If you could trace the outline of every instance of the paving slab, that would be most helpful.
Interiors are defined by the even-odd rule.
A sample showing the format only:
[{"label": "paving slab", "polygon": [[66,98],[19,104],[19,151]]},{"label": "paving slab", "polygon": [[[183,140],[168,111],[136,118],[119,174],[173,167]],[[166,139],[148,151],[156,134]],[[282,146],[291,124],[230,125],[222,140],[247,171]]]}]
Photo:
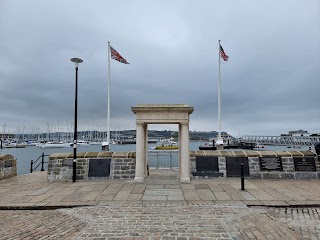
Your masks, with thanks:
[{"label": "paving slab", "polygon": [[147,188],[144,193],[145,196],[151,195],[156,196],[174,196],[178,195],[182,196],[183,194],[181,189],[153,189]]}]

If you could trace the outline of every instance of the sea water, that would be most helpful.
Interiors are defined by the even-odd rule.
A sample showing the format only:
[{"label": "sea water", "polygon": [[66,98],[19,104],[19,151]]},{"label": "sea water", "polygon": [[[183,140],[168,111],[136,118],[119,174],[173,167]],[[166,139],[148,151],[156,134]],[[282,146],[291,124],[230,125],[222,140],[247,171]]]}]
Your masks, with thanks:
[{"label": "sea water", "polygon": [[[36,164],[33,164],[35,168],[40,161],[41,163],[41,157],[42,153],[49,155],[55,153],[73,153],[73,148],[59,148],[43,149],[39,147],[35,146],[29,146],[25,148],[6,148],[0,149],[0,154],[9,154],[13,156],[17,159],[17,173],[18,175],[30,173],[30,164],[31,160],[36,161],[40,156],[40,158]],[[118,144],[114,144],[110,146],[110,151],[115,152],[121,152],[136,151],[136,144],[123,144],[125,145]],[[167,167],[172,166],[174,167],[178,165],[177,158],[177,153],[174,158],[170,157],[173,161],[170,163],[166,163],[166,159],[159,165],[159,161],[155,160],[154,158],[150,157],[150,164],[154,167],[153,165],[161,166]],[[77,146],[77,153],[84,152],[100,152],[102,147],[99,145],[89,145],[85,146]],[[266,147],[258,150],[272,150],[276,151],[295,150],[308,150],[310,147],[303,147],[298,149],[292,148],[286,148],[286,146],[264,146]],[[196,151],[202,143],[195,141],[191,141],[189,144],[190,151]],[[158,144],[148,144],[148,149],[150,150]],[[44,158],[45,162],[48,162],[48,158],[47,156]],[[41,165],[35,170],[37,171],[41,170]],[[45,171],[47,168],[47,163],[44,166]],[[240,149],[233,149],[236,150],[242,150]]]}]

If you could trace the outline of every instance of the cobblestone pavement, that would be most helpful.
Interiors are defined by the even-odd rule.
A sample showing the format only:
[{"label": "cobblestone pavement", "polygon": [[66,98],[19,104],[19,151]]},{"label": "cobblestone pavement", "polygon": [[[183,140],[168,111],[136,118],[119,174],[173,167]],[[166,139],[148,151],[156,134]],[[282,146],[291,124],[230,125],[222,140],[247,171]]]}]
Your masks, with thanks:
[{"label": "cobblestone pavement", "polygon": [[75,239],[81,229],[83,229],[87,224],[79,219],[55,210],[42,211],[22,210],[5,210],[0,212],[0,240],[17,240],[22,239],[26,240],[43,239]]},{"label": "cobblestone pavement", "polygon": [[179,240],[212,239],[320,239],[320,208],[297,208],[249,207],[242,205],[224,205],[203,203],[199,204],[172,204],[168,203],[158,204],[126,203],[128,204],[113,203],[103,206],[83,207],[54,210],[41,210],[37,211],[25,210],[0,210],[0,239],[80,239],[96,240],[101,239],[173,239]]}]

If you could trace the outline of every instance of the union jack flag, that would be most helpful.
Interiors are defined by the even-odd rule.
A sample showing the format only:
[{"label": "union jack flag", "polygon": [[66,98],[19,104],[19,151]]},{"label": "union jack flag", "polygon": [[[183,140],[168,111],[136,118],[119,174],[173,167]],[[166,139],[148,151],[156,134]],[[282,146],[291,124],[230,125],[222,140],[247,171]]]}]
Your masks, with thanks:
[{"label": "union jack flag", "polygon": [[111,54],[111,58],[115,60],[125,64],[129,64],[126,59],[121,56],[114,48],[110,46]]},{"label": "union jack flag", "polygon": [[221,45],[220,46],[220,55],[224,61],[228,61],[229,56],[225,54],[225,53]]}]

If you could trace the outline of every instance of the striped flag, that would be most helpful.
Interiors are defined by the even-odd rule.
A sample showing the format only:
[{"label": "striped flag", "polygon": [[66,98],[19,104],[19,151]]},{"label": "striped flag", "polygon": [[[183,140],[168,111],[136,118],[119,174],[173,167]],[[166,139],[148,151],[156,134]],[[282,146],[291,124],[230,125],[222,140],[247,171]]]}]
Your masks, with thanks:
[{"label": "striped flag", "polygon": [[220,46],[220,55],[224,61],[228,61],[229,56],[225,54],[225,53],[221,45]]},{"label": "striped flag", "polygon": [[125,64],[129,64],[129,62],[127,62],[127,60],[120,55],[110,44],[111,56],[111,58],[115,60]]}]

